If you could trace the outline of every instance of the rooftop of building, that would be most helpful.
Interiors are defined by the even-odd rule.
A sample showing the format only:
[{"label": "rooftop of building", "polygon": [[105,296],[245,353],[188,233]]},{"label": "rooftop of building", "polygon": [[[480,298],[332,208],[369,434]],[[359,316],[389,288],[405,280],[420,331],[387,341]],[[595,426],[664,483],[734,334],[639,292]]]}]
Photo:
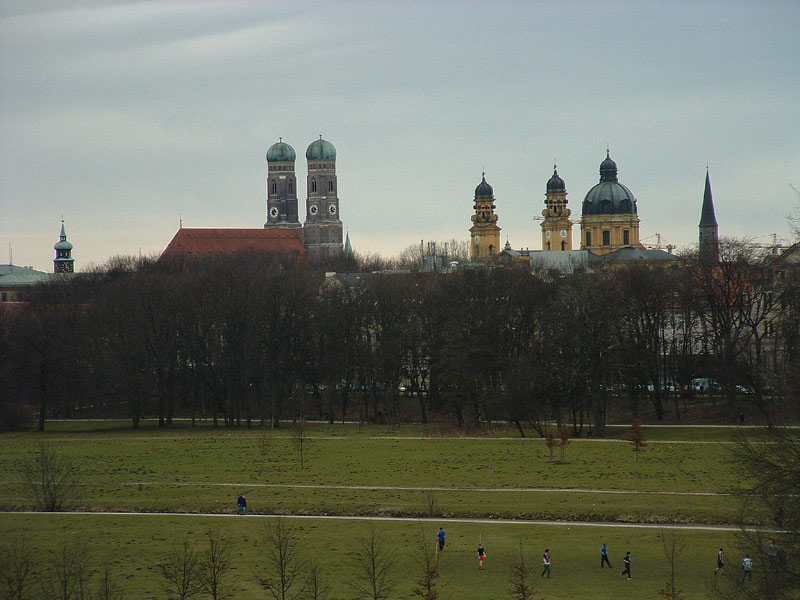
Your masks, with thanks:
[{"label": "rooftop of building", "polygon": [[26,267],[9,264],[0,265],[0,287],[21,287],[34,285],[51,279],[53,274],[36,270],[31,267]]},{"label": "rooftop of building", "polygon": [[200,256],[234,254],[241,252],[262,252],[274,255],[288,255],[303,263],[310,260],[296,229],[256,229],[214,228],[180,228],[162,254],[162,258],[182,256]]}]

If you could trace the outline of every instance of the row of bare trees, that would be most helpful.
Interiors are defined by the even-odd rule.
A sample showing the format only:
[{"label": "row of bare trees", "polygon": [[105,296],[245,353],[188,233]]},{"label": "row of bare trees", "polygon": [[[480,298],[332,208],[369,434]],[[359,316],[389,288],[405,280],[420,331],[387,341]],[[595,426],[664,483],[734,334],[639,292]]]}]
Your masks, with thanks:
[{"label": "row of bare trees", "polygon": [[36,288],[27,303],[0,310],[0,414],[7,425],[35,414],[41,430],[47,417],[127,416],[136,427],[144,416],[157,416],[160,427],[169,427],[175,417],[207,418],[224,425],[280,424],[280,420],[309,416],[376,422],[448,420],[473,428],[488,420],[511,420],[522,431],[530,424],[543,436],[547,421],[570,425],[577,436],[587,427],[601,435],[609,409],[636,419],[647,408],[660,420],[670,409],[681,420],[695,393],[691,380],[701,377],[716,381],[726,401],[747,400],[770,424],[788,405],[787,394],[797,389],[797,366],[800,362],[800,287],[797,274],[753,255],[746,245],[728,243],[720,265],[704,266],[689,258],[677,267],[658,269],[639,265],[611,271],[563,274],[511,268],[443,273],[346,274],[325,278],[311,268],[254,255],[211,258],[184,264],[117,259],[102,269]]}]

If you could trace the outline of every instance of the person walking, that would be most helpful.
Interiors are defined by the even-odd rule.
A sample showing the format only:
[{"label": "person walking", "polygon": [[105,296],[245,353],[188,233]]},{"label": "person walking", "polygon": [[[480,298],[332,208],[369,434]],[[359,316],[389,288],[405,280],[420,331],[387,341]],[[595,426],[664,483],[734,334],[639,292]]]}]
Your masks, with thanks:
[{"label": "person walking", "polygon": [[240,494],[237,499],[238,511],[239,515],[245,515],[246,513],[246,501],[244,495],[240,493]]},{"label": "person walking", "polygon": [[627,575],[627,579],[631,581],[631,554],[628,550],[624,559],[624,563],[625,569],[620,575]]},{"label": "person walking", "polygon": [[752,559],[746,554],[742,561],[742,566],[743,572],[742,583],[746,580],[752,581]]},{"label": "person walking", "polygon": [[718,552],[717,559],[717,567],[714,572],[715,576],[719,570],[725,569],[724,568],[723,548],[720,548]]},{"label": "person walking", "polygon": [[613,568],[609,560],[608,556],[608,552],[606,544],[604,543],[601,548],[601,568],[604,568],[604,564],[608,564],[609,568]]},{"label": "person walking", "polygon": [[543,578],[546,572],[548,578],[550,578],[551,570],[551,560],[550,558],[549,549],[546,549],[543,555],[543,570],[541,575]]},{"label": "person walking", "polygon": [[479,562],[479,569],[483,569],[483,562],[487,555],[486,554],[483,546],[480,542],[477,551],[478,558]]},{"label": "person walking", "polygon": [[445,532],[441,526],[437,534],[438,541],[439,551],[443,551],[445,544]]}]

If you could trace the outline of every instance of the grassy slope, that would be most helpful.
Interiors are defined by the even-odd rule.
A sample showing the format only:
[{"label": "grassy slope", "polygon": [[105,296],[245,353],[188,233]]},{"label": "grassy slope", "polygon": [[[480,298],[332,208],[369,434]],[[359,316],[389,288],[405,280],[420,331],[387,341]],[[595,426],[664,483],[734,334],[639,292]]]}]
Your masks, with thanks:
[{"label": "grassy slope", "polygon": [[[611,598],[627,600],[656,598],[668,574],[658,530],[544,526],[528,526],[516,524],[469,524],[444,522],[448,543],[440,561],[446,598],[469,600],[508,597],[510,558],[522,542],[523,551],[533,567],[534,597],[552,600]],[[23,533],[41,556],[40,567],[46,566],[54,548],[53,539],[88,540],[97,561],[108,560],[132,600],[163,598],[157,566],[166,553],[180,544],[186,534],[199,543],[208,527],[222,530],[232,543],[235,569],[231,574],[236,599],[267,598],[254,584],[253,573],[263,572],[265,520],[251,517],[91,516],[42,514],[38,515],[0,515],[0,528],[6,538]],[[301,537],[304,554],[320,562],[334,586],[334,598],[348,598],[345,583],[352,573],[352,552],[356,541],[370,526],[362,521],[291,521]],[[718,546],[732,546],[732,534],[720,532],[679,531],[684,550],[678,562],[679,584],[687,598],[708,597]],[[416,572],[418,523],[382,522],[377,526],[396,554],[396,573],[400,581],[393,598],[408,597]],[[551,550],[553,576],[548,580],[539,579],[541,553],[546,546]],[[633,553],[633,578],[630,582],[619,576],[622,556],[627,549]],[[485,571],[478,571],[474,551],[481,538],[488,554]],[[614,569],[599,569],[599,546],[607,542]],[[422,524],[432,546],[439,523]],[[728,557],[732,568],[736,558]]]}]

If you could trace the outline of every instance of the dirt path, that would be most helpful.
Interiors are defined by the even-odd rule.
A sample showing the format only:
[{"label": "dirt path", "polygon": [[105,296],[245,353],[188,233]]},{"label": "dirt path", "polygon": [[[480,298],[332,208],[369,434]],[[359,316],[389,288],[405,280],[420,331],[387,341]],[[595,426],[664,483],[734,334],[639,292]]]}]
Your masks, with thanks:
[{"label": "dirt path", "polygon": [[[375,516],[297,515],[252,514],[243,517],[237,514],[192,513],[168,512],[88,512],[84,511],[66,512],[0,511],[0,514],[16,514],[32,516],[49,516],[53,517],[82,515],[87,516],[108,516],[171,517],[265,519],[278,518],[305,520],[378,521],[408,522],[465,523],[477,524],[500,525],[550,526],[656,529],[662,529],[673,526],[669,524],[620,523],[596,522],[494,519],[466,518],[392,517]],[[677,529],[707,531],[741,531],[740,527],[725,525],[675,525]],[[777,530],[761,528],[748,528],[748,530],[770,532],[777,532]]]}]

